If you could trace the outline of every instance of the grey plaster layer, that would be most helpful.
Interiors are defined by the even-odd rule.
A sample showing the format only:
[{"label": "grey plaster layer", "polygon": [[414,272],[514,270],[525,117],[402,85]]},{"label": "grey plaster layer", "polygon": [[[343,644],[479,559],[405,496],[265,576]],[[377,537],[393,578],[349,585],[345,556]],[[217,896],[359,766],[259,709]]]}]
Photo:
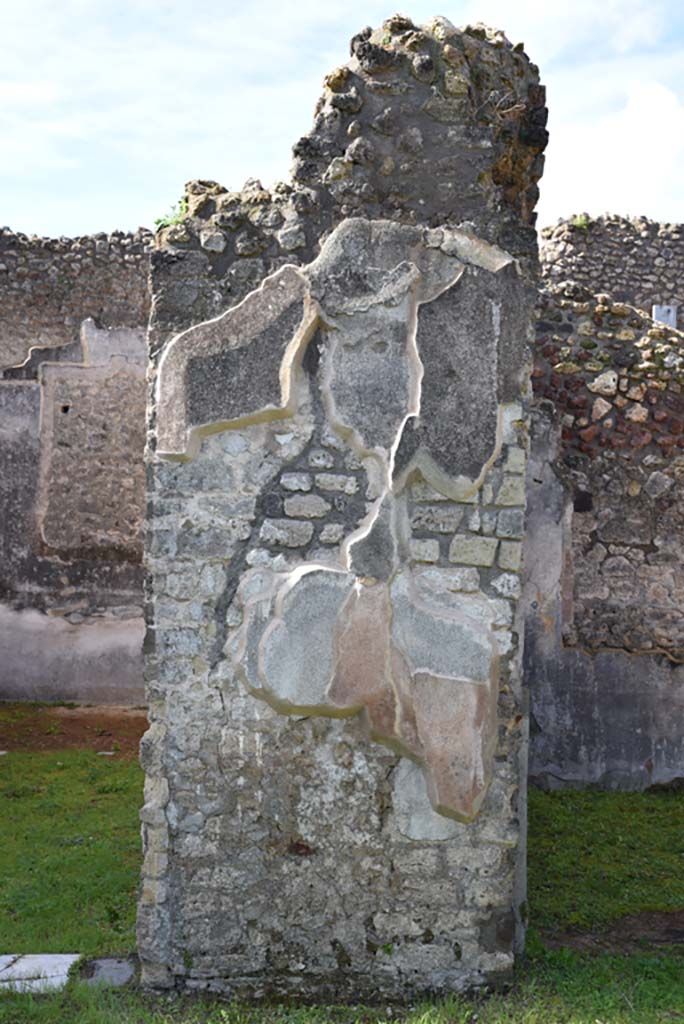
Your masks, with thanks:
[{"label": "grey plaster layer", "polygon": [[303,309],[301,298],[297,295],[294,301],[275,317],[266,329],[260,330],[250,348],[250,361],[240,357],[237,351],[227,347],[204,358],[194,356],[190,358],[186,373],[186,415],[190,424],[200,424],[218,420],[236,420],[253,410],[278,405],[281,397],[279,368],[286,348],[302,319]]},{"label": "grey plaster layer", "polygon": [[305,305],[306,285],[300,274],[293,267],[285,267],[264,282],[262,289],[249,296],[238,306],[212,321],[194,327],[174,339],[160,363],[157,392],[165,397],[159,405],[157,433],[160,452],[194,454],[203,434],[213,426],[286,414],[291,398],[291,374],[297,370],[291,365],[296,358],[300,360],[313,328],[312,314]]},{"label": "grey plaster layer", "polygon": [[[396,458],[397,472],[401,472],[421,448],[446,474],[476,479],[496,448],[498,424],[497,418],[499,402],[507,400],[520,389],[520,376],[524,369],[527,338],[514,309],[520,304],[520,284],[514,267],[508,266],[494,275],[483,272],[482,268],[468,267],[458,283],[435,301],[421,307],[418,320],[417,343],[424,370],[420,415],[406,424]],[[456,408],[463,412],[456,425],[449,411]],[[479,340],[477,349],[473,351],[472,338],[476,333]]]},{"label": "grey plaster layer", "polygon": [[390,502],[385,500],[378,511],[369,530],[350,544],[350,567],[357,576],[369,577],[381,580],[389,580],[398,565],[396,536],[392,521],[394,510]]},{"label": "grey plaster layer", "polygon": [[448,605],[436,600],[426,587],[422,593],[416,591],[406,573],[399,574],[392,586],[392,639],[402,651],[412,671],[431,673],[437,676],[451,676],[461,680],[488,683],[493,671],[494,644],[490,634],[492,614],[479,596],[453,593]]},{"label": "grey plaster layer", "polygon": [[531,723],[530,778],[535,784],[550,788],[580,788],[596,785],[604,789],[642,790],[653,784],[663,784],[684,778],[684,741],[680,724],[684,718],[684,670],[662,658],[605,650],[592,655],[580,650],[551,648],[546,639],[528,630],[525,655],[531,682]]},{"label": "grey plaster layer", "polygon": [[[92,617],[88,622],[71,622],[61,616],[53,616],[30,609],[15,610],[0,603],[0,700],[63,700],[87,703],[112,704],[139,704],[145,701],[142,666],[143,620],[139,613],[127,618]],[[122,608],[121,614],[132,614]]]},{"label": "grey plaster layer", "polygon": [[263,687],[272,695],[277,705],[289,711],[307,711],[325,706],[327,691],[332,679],[335,660],[335,625],[341,608],[353,585],[353,578],[344,572],[312,571],[301,577],[277,600],[272,619],[260,643],[259,672]]}]

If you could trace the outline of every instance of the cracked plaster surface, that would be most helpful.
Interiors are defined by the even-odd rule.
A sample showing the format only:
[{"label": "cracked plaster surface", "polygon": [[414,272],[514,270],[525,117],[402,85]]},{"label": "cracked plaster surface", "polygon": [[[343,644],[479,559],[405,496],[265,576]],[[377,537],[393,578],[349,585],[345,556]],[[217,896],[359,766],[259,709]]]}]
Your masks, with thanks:
[{"label": "cracked plaster surface", "polygon": [[[207,435],[276,419],[296,419],[307,391],[303,363],[315,335],[321,359],[320,393],[328,429],[366,470],[368,513],[357,523],[346,521],[336,557],[323,560],[314,552],[296,565],[245,567],[234,601],[238,623],[224,650],[248,690],[284,714],[343,716],[362,713],[372,736],[402,753],[423,768],[426,794],[436,813],[465,822],[475,818],[491,779],[495,745],[499,647],[496,634],[508,603],[464,588],[462,568],[428,569],[411,563],[406,488],[420,479],[441,498],[472,501],[502,449],[510,400],[522,390],[524,339],[508,333],[502,310],[521,308],[522,287],[515,261],[503,251],[459,231],[413,228],[390,222],[349,219],[329,236],[316,260],[306,268],[282,267],[228,313],[183,332],[170,343],[161,361],[157,385],[159,455],[177,459],[191,459]],[[312,494],[295,505],[302,516],[325,515],[326,500]]]}]

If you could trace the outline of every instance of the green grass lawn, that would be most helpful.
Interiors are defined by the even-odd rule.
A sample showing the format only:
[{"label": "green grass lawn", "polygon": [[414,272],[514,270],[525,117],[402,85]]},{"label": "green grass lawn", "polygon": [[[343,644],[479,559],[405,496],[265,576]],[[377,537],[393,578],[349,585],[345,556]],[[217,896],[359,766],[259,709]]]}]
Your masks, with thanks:
[{"label": "green grass lawn", "polygon": [[555,953],[526,964],[510,992],[481,999],[456,998],[404,1010],[355,1007],[298,1007],[248,1008],[209,1000],[169,999],[142,995],[136,991],[94,990],[73,982],[62,993],[40,998],[16,995],[0,997],[0,1024],[329,1024],[450,1024],[671,1024],[684,1021],[684,978],[680,961],[667,957],[581,957],[568,953]]},{"label": "green grass lawn", "polygon": [[138,810],[142,802],[142,773],[136,762],[103,757],[90,751],[66,750],[55,753],[33,753],[15,752],[0,758],[0,951],[15,953],[33,952],[124,953],[134,949],[135,896],[140,866],[140,833]]},{"label": "green grass lawn", "polygon": [[[408,1024],[663,1024],[684,1021],[684,958],[673,953],[626,956],[595,956],[543,949],[537,930],[603,929],[626,913],[684,908],[684,795],[675,793],[619,794],[593,792],[530,793],[529,852],[530,955],[518,970],[512,990],[483,999],[457,999],[400,1011],[357,1008],[245,1008],[207,1000],[153,998],[132,989],[121,991],[95,990],[73,981],[63,992],[41,997],[12,994],[0,995],[0,1024],[346,1024],[378,1024],[392,1020]],[[88,955],[125,953],[134,950],[134,909],[140,854],[138,811],[142,797],[142,775],[135,761],[101,757],[92,752],[65,750],[58,753],[14,753],[0,759],[0,950],[15,952],[80,952]]]},{"label": "green grass lawn", "polygon": [[532,926],[563,931],[600,929],[623,916],[649,910],[672,910],[684,908],[684,794],[668,790],[645,793],[619,793],[591,791],[568,791],[545,793],[532,789],[529,793],[529,833],[528,878],[530,917]]}]

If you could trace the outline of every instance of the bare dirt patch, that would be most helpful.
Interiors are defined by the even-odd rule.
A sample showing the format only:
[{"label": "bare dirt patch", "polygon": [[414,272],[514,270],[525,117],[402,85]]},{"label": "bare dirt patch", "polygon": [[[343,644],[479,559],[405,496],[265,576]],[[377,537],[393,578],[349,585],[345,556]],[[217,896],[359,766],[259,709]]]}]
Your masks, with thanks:
[{"label": "bare dirt patch", "polygon": [[580,952],[600,954],[631,954],[666,948],[684,954],[684,909],[672,911],[646,911],[622,917],[600,932],[559,933],[544,929],[542,936],[544,945],[551,949],[570,948]]},{"label": "bare dirt patch", "polygon": [[65,749],[89,749],[99,752],[109,752],[120,758],[137,758],[141,736],[147,728],[147,716],[144,708],[100,706],[40,705],[8,702],[0,704],[0,751],[57,751]]}]

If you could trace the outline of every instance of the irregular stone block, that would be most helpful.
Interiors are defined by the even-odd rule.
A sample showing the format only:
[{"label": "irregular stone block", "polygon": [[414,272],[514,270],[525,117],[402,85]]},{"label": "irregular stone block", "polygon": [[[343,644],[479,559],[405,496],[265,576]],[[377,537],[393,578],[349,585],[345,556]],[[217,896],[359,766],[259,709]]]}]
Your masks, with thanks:
[{"label": "irregular stone block", "polygon": [[504,538],[512,538],[519,539],[523,537],[524,525],[524,514],[522,510],[514,509],[503,509],[498,514],[496,531],[498,536]]},{"label": "irregular stone block", "polygon": [[337,544],[344,538],[344,528],[343,524],[329,523],[322,528],[320,535],[320,539],[323,543],[330,544]]},{"label": "irregular stone block", "polygon": [[496,538],[483,537],[463,534],[453,537],[449,549],[449,557],[450,561],[469,565],[490,566],[494,563],[498,542]]},{"label": "irregular stone block", "polygon": [[411,539],[410,552],[412,560],[419,562],[433,563],[438,561],[440,552],[439,542],[435,540],[429,540]]},{"label": "irregular stone block", "polygon": [[358,482],[355,477],[326,473],[320,473],[316,475],[316,485],[320,490],[327,491],[342,492],[350,495],[355,493],[358,489]]},{"label": "irregular stone block", "polygon": [[444,504],[419,506],[415,507],[411,516],[411,525],[414,530],[443,533],[453,533],[458,527],[465,512],[461,506],[445,502]]},{"label": "irregular stone block", "polygon": [[312,479],[310,474],[306,473],[283,473],[280,479],[281,484],[284,489],[288,491],[298,491],[307,492],[311,490],[312,484]]},{"label": "irregular stone block", "polygon": [[285,499],[284,506],[286,515],[294,517],[300,517],[310,519],[323,517],[331,510],[331,505],[324,499],[317,495],[307,494],[305,495],[298,495]]},{"label": "irregular stone block", "polygon": [[496,504],[507,506],[516,505],[523,506],[525,502],[525,482],[523,477],[519,476],[506,476],[503,481],[495,497]]},{"label": "irregular stone block", "polygon": [[261,526],[260,537],[266,544],[276,544],[294,548],[304,546],[310,542],[313,536],[313,525],[309,522],[305,522],[286,519],[266,519]]},{"label": "irregular stone block", "polygon": [[516,572],[520,570],[522,562],[522,544],[512,541],[501,541],[499,548],[498,563],[501,568],[514,571]]}]

